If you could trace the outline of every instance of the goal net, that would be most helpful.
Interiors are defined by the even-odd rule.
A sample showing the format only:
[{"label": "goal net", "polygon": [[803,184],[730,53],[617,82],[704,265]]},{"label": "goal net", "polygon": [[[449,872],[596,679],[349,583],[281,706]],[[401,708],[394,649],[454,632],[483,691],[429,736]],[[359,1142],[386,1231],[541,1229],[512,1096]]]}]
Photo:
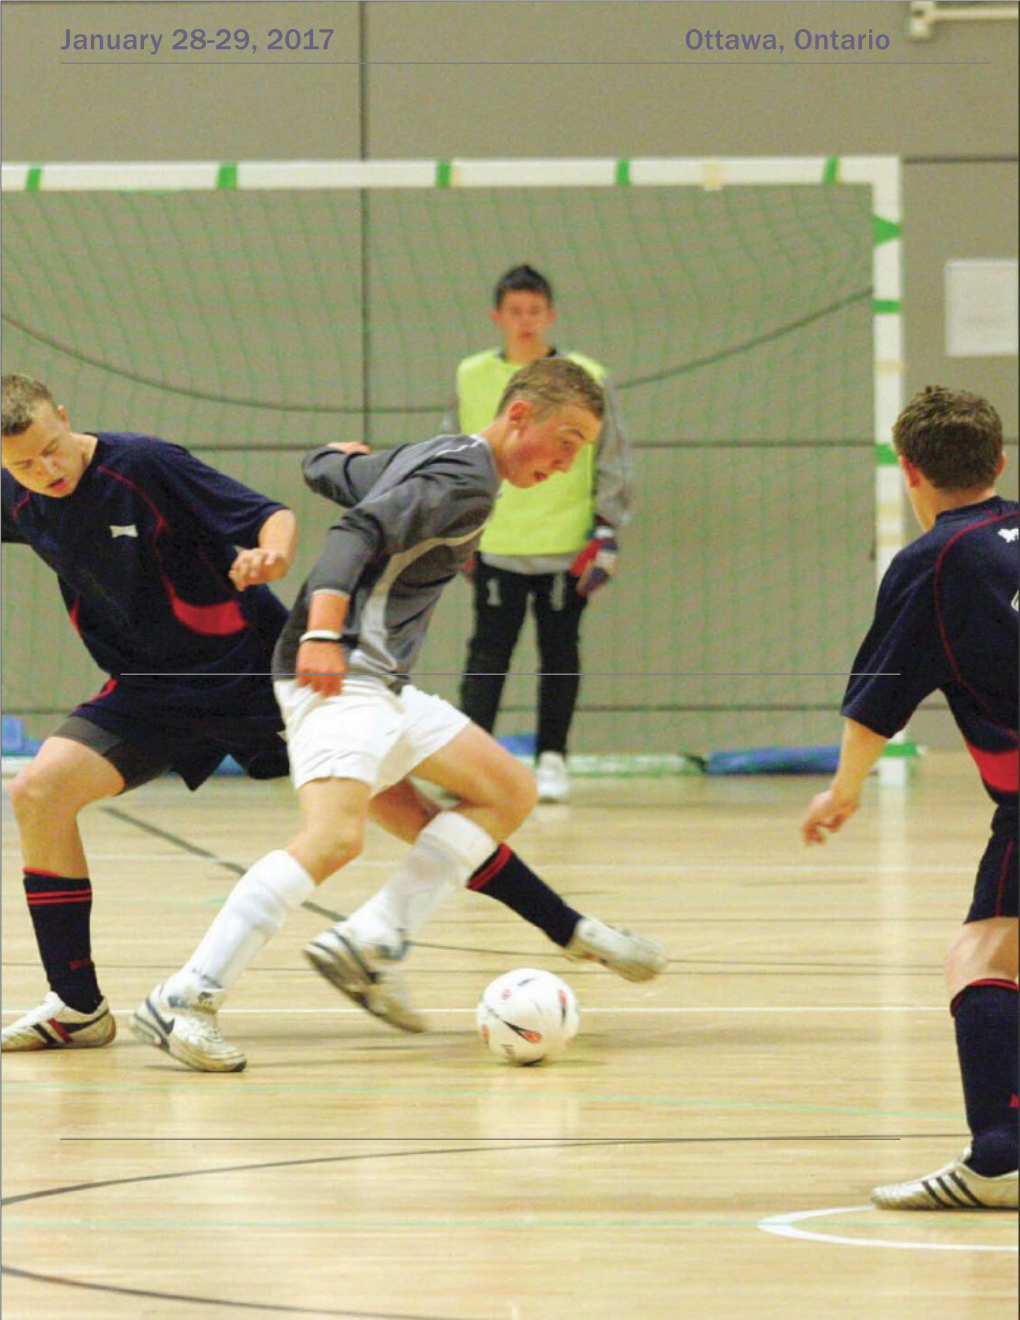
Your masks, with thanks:
[{"label": "goal net", "polygon": [[[487,317],[493,283],[507,267],[527,261],[553,280],[559,314],[554,341],[607,365],[635,451],[636,495],[616,581],[594,598],[583,623],[584,678],[572,742],[575,752],[668,758],[688,750],[832,742],[843,677],[871,612],[875,577],[901,542],[900,502],[887,437],[900,403],[898,164],[888,157],[723,160],[13,164],[3,166],[3,368],[44,379],[82,430],[125,429],[159,434],[294,507],[302,524],[302,560],[282,594],[289,600],[315,555],[333,511],[302,488],[300,454],[326,441],[360,439],[380,448],[431,437],[450,401],[456,362],[496,340]],[[7,547],[3,565],[4,713],[22,716],[39,737],[101,682],[63,617],[52,576],[29,550]],[[455,699],[471,620],[469,588],[459,581],[447,591],[418,671],[422,685]],[[534,728],[535,651],[525,640],[506,690],[499,734]]]}]

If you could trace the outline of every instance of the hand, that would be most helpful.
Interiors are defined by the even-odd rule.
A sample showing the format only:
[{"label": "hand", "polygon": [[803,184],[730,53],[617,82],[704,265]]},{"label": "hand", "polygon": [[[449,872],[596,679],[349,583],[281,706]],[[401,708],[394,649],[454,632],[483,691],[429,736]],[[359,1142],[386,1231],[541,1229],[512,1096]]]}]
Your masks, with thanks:
[{"label": "hand", "polygon": [[257,548],[240,550],[229,571],[229,577],[238,591],[243,591],[253,585],[262,584],[277,580],[285,576],[290,566],[290,561],[281,551]]},{"label": "hand", "polygon": [[307,686],[323,697],[336,696],[340,694],[347,668],[345,655],[341,644],[329,641],[309,641],[301,644],[297,654],[295,677],[299,686]]},{"label": "hand", "polygon": [[570,574],[578,578],[576,589],[579,595],[586,597],[608,582],[615,572],[619,551],[613,528],[603,525],[596,528],[587,546],[578,554],[569,570]]},{"label": "hand", "polygon": [[824,831],[835,834],[856,811],[861,803],[859,797],[852,797],[831,788],[813,797],[801,822],[801,832],[806,844],[821,844],[827,841]]},{"label": "hand", "polygon": [[361,442],[330,442],[327,447],[333,448],[343,453],[350,454],[368,454],[372,452],[371,448],[367,445]]}]

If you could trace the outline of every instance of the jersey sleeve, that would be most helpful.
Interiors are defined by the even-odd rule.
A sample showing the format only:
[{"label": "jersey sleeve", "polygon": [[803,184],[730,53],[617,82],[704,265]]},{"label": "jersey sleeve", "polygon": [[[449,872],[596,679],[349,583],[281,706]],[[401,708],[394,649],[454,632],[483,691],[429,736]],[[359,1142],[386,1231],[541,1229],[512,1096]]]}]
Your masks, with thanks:
[{"label": "jersey sleeve", "polygon": [[482,475],[472,464],[453,452],[440,458],[433,458],[397,482],[380,482],[328,532],[324,548],[307,582],[309,593],[325,589],[352,596],[365,572],[374,564],[412,550],[430,541],[462,537],[469,540],[481,527],[492,508],[493,497]]},{"label": "jersey sleeve", "polygon": [[603,379],[607,400],[606,410],[597,441],[596,458],[595,512],[599,519],[617,528],[629,522],[633,490],[633,469],[631,445],[621,423],[618,400],[614,391],[607,381]]},{"label": "jersey sleeve", "polygon": [[356,453],[348,454],[326,445],[312,452],[303,459],[302,468],[305,483],[314,491],[344,508],[352,508],[367,496],[399,450],[390,450],[367,454]]},{"label": "jersey sleeve", "polygon": [[260,529],[272,514],[288,506],[259,493],[233,478],[207,465],[181,446],[165,441],[157,441],[149,450],[147,459],[153,479],[165,495],[184,505],[190,514],[204,523],[216,534],[232,544],[246,548],[257,547]]},{"label": "jersey sleeve", "polygon": [[922,700],[953,678],[950,662],[939,631],[934,592],[935,563],[931,555],[918,559],[909,548],[894,559],[882,582],[877,596],[874,620],[856,656],[840,712],[884,737],[892,737],[906,724]]}]

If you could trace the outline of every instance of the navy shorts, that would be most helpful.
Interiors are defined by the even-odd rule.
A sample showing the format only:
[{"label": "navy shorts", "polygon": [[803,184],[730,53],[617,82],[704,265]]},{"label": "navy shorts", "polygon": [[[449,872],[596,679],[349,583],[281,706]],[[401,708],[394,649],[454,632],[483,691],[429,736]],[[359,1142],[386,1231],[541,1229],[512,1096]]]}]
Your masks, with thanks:
[{"label": "navy shorts", "polygon": [[966,919],[967,923],[1002,916],[1018,916],[1018,805],[1013,802],[1000,804],[993,815],[991,837],[979,865],[972,904]]},{"label": "navy shorts", "polygon": [[200,704],[187,702],[179,690],[163,702],[155,692],[110,683],[99,695],[77,706],[54,734],[87,745],[112,764],[124,778],[126,789],[137,787],[172,768],[193,791],[212,775],[226,756],[231,755],[253,779],[267,779],[288,775],[289,769],[282,719],[268,677],[244,678],[213,699],[204,693]]}]

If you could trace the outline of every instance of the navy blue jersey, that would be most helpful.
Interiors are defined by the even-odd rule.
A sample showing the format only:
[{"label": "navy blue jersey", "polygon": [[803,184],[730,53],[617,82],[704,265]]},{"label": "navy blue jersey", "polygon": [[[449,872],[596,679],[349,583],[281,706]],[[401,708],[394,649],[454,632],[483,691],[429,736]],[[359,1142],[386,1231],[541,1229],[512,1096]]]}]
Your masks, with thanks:
[{"label": "navy blue jersey", "polygon": [[94,454],[73,494],[61,499],[27,491],[6,470],[2,474],[2,540],[26,542],[55,571],[70,619],[98,667],[133,688],[147,688],[172,704],[200,710],[210,700],[218,707],[234,673],[266,673],[272,647],[288,612],[265,585],[238,592],[227,575],[239,547],[256,547],[261,526],[282,506],[209,467],[175,444],[132,433],[99,433]]},{"label": "navy blue jersey", "polygon": [[999,803],[1014,800],[1018,785],[1018,544],[1018,504],[994,496],[982,502],[940,513],[933,528],[895,556],[879,587],[874,622],[857,655],[842,707],[842,714],[889,738],[903,727],[923,699],[941,688],[990,795]]}]

